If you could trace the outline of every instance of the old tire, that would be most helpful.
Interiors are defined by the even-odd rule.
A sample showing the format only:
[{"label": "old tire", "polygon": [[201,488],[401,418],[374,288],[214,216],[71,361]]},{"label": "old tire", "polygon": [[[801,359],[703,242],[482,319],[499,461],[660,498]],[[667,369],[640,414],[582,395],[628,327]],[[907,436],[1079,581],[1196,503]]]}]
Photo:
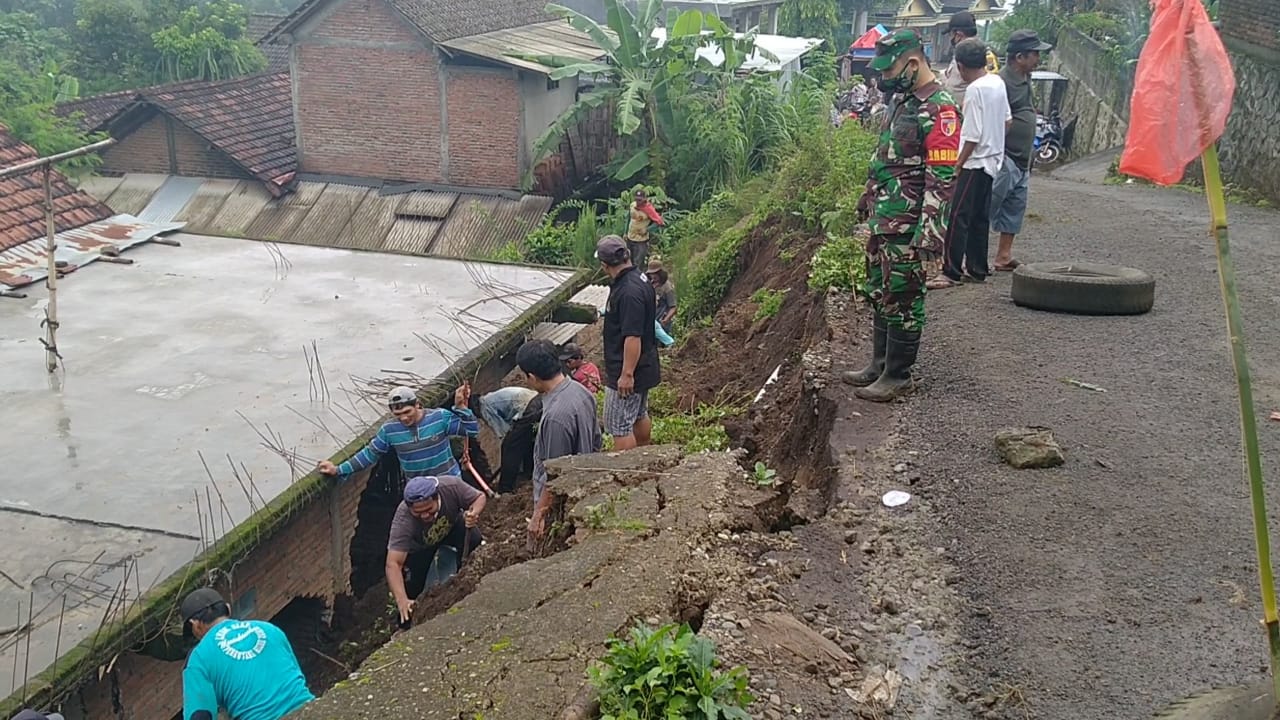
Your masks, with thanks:
[{"label": "old tire", "polygon": [[1033,309],[1087,315],[1134,315],[1148,312],[1153,306],[1155,281],[1147,272],[1120,266],[1089,263],[1031,263],[1020,265],[1013,273],[1011,296],[1016,304]]},{"label": "old tire", "polygon": [[1175,702],[1155,715],[1160,720],[1272,720],[1275,716],[1275,704],[1269,680],[1250,686],[1240,686],[1216,689],[1188,697]]}]

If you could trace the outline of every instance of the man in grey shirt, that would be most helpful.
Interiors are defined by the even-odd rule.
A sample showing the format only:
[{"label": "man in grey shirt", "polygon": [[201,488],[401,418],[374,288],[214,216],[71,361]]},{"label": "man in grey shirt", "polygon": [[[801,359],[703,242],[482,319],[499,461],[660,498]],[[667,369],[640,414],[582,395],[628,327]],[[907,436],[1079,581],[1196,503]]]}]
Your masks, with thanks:
[{"label": "man in grey shirt", "polygon": [[1012,32],[1007,44],[1007,64],[999,73],[1005,84],[1012,120],[1006,132],[1005,147],[1005,159],[993,183],[991,204],[989,213],[991,229],[1000,234],[993,268],[998,271],[1012,271],[1020,264],[1012,255],[1012,246],[1016,235],[1020,232],[1026,209],[1036,124],[1036,112],[1033,106],[1030,80],[1031,72],[1040,64],[1042,52],[1053,47],[1041,41],[1035,31],[1023,29]]},{"label": "man in grey shirt", "polygon": [[596,409],[595,397],[580,384],[565,376],[557,347],[549,341],[534,340],[524,344],[517,352],[516,363],[524,373],[530,386],[542,395],[542,415],[534,446],[534,468],[533,477],[534,509],[529,525],[529,534],[533,539],[541,538],[545,531],[546,516],[551,508],[551,493],[546,492],[547,476],[545,461],[559,457],[600,452],[602,445],[602,435]]}]

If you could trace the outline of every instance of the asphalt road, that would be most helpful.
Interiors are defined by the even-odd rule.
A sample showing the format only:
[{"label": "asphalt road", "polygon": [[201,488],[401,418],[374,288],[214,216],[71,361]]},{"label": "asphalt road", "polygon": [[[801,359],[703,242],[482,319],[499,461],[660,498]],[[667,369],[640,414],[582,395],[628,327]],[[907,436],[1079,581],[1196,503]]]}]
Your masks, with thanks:
[{"label": "asphalt road", "polygon": [[[969,610],[962,623],[971,686],[1014,687],[1024,695],[1032,718],[1069,720],[1144,718],[1171,700],[1211,686],[1257,680],[1266,663],[1248,493],[1242,473],[1236,396],[1205,203],[1201,195],[1171,189],[1092,185],[1035,177],[1027,224],[1014,252],[1021,261],[1084,260],[1127,265],[1147,270],[1157,278],[1156,308],[1145,316],[1114,318],[1072,317],[1016,308],[1009,299],[1010,277],[1003,273],[986,284],[931,293],[920,366],[921,390],[901,408],[899,434],[921,452],[921,488],[937,511],[929,542],[949,548]],[[1266,475],[1274,480],[1280,470],[1280,423],[1265,420],[1280,404],[1280,212],[1233,206],[1230,211],[1232,240],[1245,316]],[[1054,470],[1017,471],[999,463],[991,437],[1002,426],[1049,426],[1067,453],[1067,464]],[[1067,377],[1100,386],[1107,392],[1091,391],[1062,382]],[[1280,492],[1272,484],[1271,507],[1280,517]]]}]

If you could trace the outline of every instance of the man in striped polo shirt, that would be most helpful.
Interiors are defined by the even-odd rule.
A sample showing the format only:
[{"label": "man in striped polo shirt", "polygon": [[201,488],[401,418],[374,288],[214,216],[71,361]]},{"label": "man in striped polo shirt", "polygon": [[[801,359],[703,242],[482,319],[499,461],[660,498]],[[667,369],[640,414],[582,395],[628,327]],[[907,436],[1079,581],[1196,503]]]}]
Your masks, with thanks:
[{"label": "man in striped polo shirt", "polygon": [[370,442],[350,459],[337,465],[327,460],[321,461],[317,469],[324,475],[345,477],[372,466],[388,451],[394,449],[404,476],[461,476],[461,470],[452,452],[450,437],[478,437],[479,429],[477,420],[468,406],[470,391],[468,386],[456,388],[453,409],[425,409],[413,389],[406,387],[395,388],[388,397],[388,405],[395,419],[384,424]]}]

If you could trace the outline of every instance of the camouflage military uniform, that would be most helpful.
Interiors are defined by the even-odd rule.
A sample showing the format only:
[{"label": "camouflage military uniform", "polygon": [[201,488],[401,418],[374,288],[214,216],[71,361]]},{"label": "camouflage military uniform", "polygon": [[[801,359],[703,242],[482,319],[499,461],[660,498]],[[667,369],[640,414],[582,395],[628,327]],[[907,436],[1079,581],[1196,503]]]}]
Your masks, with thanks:
[{"label": "camouflage military uniform", "polygon": [[860,206],[869,214],[871,237],[867,245],[867,280],[861,291],[891,326],[919,332],[925,323],[924,297],[925,275],[922,262],[941,254],[959,144],[959,114],[949,94],[935,81],[912,92],[895,98],[881,130],[880,143],[869,168],[870,177]]},{"label": "camouflage military uniform", "polygon": [[861,216],[869,218],[870,237],[866,246],[867,279],[861,290],[874,309],[870,363],[864,370],[843,372],[841,380],[856,387],[856,397],[886,403],[914,388],[912,370],[917,357],[925,316],[924,300],[926,275],[923,262],[942,254],[951,187],[960,145],[960,116],[954,102],[937,80],[929,76],[920,36],[910,28],[896,31],[878,41],[870,67],[882,73],[881,85],[897,93],[882,124],[880,142],[870,166],[867,186],[857,206]]}]

